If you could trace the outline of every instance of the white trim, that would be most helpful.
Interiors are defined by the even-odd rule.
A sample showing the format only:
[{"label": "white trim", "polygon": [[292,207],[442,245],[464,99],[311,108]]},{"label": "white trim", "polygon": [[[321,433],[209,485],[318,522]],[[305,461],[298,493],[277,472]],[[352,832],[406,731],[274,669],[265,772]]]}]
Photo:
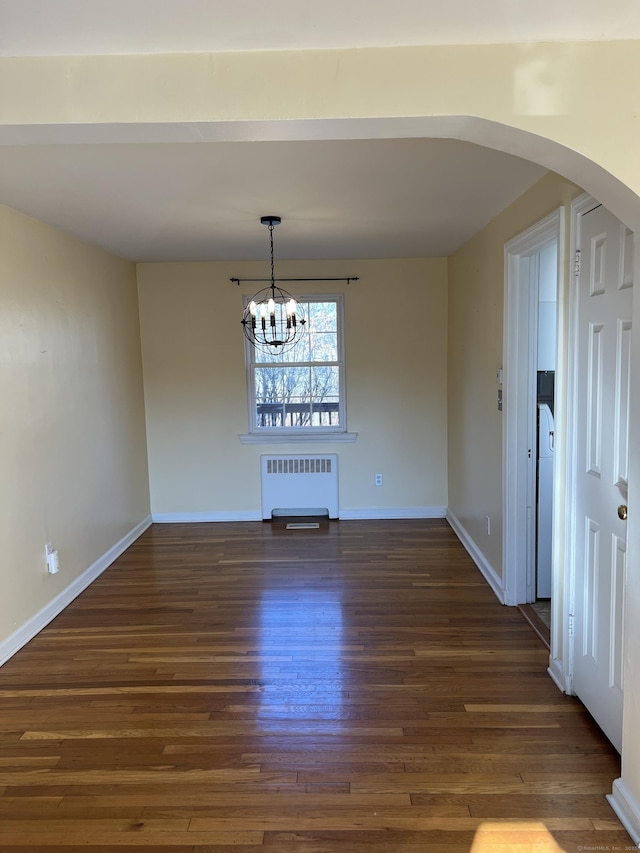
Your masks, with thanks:
[{"label": "white trim", "polygon": [[613,781],[612,793],[607,796],[607,800],[636,845],[640,848],[640,803],[637,802],[621,777]]},{"label": "white trim", "polygon": [[152,513],[152,519],[153,523],[196,523],[219,522],[243,522],[262,521],[262,516],[260,510],[253,511],[227,511],[215,512],[211,511],[197,512]]},{"label": "white trim", "polygon": [[570,693],[570,687],[568,678],[562,668],[562,661],[558,659],[555,659],[550,655],[547,671],[549,675],[558,688],[563,693]]},{"label": "white trim", "polygon": [[260,433],[238,434],[238,438],[242,444],[251,444],[255,445],[272,444],[293,444],[306,442],[321,443],[354,443],[358,437],[358,433],[350,432],[325,432],[319,429],[314,433],[309,432],[291,433]]},{"label": "white trim", "polygon": [[472,538],[468,533],[460,521],[451,511],[447,511],[446,518],[452,528],[470,556],[491,588],[501,604],[505,604],[503,585],[501,579]]},{"label": "white trim", "polygon": [[[640,662],[638,638],[638,592],[640,588],[640,533],[637,522],[631,521],[627,533],[627,571],[624,625],[624,692],[622,754],[622,776],[614,781],[611,795],[607,799],[634,842],[640,850],[640,780],[636,771],[640,760],[640,739],[638,735],[638,709]],[[633,375],[630,405],[629,435],[634,437],[638,436],[640,429],[640,395],[637,383],[637,376],[640,363],[640,337],[635,332],[640,326],[640,230],[634,234],[634,281],[632,322],[634,331],[632,335],[632,367]],[[630,447],[628,504],[635,520],[640,501],[640,456],[638,442],[633,440]]]},{"label": "white trim", "polygon": [[[529,339],[530,314],[528,284],[522,281],[522,261],[552,241],[556,241],[558,252],[558,284],[562,281],[564,258],[564,208],[560,208],[504,245],[504,294],[505,312],[503,358],[504,407],[503,412],[503,552],[503,594],[505,603],[512,605],[529,602],[527,571],[522,570],[530,564],[527,529],[531,521],[526,512],[531,462],[527,459],[527,443],[532,439],[522,427],[523,412],[528,410],[531,390]],[[554,499],[556,491],[557,478],[554,478]],[[556,565],[552,574],[557,576]],[[555,499],[554,506],[560,506]]]},{"label": "white trim", "polygon": [[352,508],[340,508],[339,517],[343,520],[382,520],[405,519],[441,519],[446,517],[447,508],[443,506],[424,506],[420,507],[378,508],[374,507]]},{"label": "white trim", "polygon": [[152,523],[151,516],[147,516],[78,577],[65,589],[37,613],[0,644],[0,666],[10,658],[43,629],[50,622],[58,615],[127,549],[133,544]]},{"label": "white trim", "polygon": [[577,435],[581,425],[577,418],[578,362],[577,354],[578,332],[578,278],[575,273],[575,257],[579,242],[579,225],[581,216],[600,203],[589,194],[584,193],[574,199],[571,204],[570,231],[568,329],[567,368],[567,408],[565,482],[565,523],[564,540],[565,546],[563,560],[565,567],[564,599],[565,603],[565,627],[564,636],[565,662],[564,666],[568,693],[573,694],[573,675],[575,639],[569,632],[569,615],[575,613],[575,576],[576,572],[575,559],[576,521],[575,513],[578,463],[577,465]]},{"label": "white trim", "polygon": [[[341,508],[339,512],[339,518],[345,520],[381,520],[404,519],[427,519],[446,518],[446,506],[427,506],[425,507],[376,508]],[[242,522],[263,521],[261,511],[206,512],[162,513],[152,513],[152,519],[153,523],[191,523],[214,522]]]}]

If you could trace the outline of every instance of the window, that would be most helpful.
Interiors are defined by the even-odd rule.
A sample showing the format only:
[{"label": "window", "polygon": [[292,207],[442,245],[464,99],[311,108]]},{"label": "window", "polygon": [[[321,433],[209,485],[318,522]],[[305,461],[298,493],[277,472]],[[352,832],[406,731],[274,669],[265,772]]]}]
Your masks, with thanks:
[{"label": "window", "polygon": [[248,374],[250,421],[250,432],[254,434],[286,434],[290,435],[328,432],[342,432],[346,431],[344,397],[344,372],[342,334],[342,296],[305,297],[297,300],[306,318],[306,331],[294,348],[280,355],[255,349],[247,340],[246,345]]}]

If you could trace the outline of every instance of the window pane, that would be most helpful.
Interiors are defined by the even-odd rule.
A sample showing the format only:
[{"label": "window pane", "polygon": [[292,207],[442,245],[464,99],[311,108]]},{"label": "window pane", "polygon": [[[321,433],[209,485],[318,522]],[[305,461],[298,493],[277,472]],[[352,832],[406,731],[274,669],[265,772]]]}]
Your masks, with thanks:
[{"label": "window pane", "polygon": [[335,366],[328,366],[324,367],[311,367],[311,395],[313,414],[313,425],[319,426],[340,426],[339,399],[339,368]]},{"label": "window pane", "polygon": [[292,349],[285,353],[285,357],[283,360],[290,362],[308,362],[312,360],[310,354],[310,348],[309,333],[307,328],[301,338]]},{"label": "window pane", "polygon": [[320,303],[311,303],[308,310],[309,324],[309,337],[310,361],[338,361],[337,340],[337,305],[332,302],[322,302]]},{"label": "window pane", "polygon": [[283,425],[283,408],[282,404],[283,390],[283,382],[280,368],[260,368],[255,371],[255,383],[257,414],[256,422],[258,427],[274,427]]},{"label": "window pane", "polygon": [[311,369],[307,367],[289,367],[256,367],[255,372],[256,404],[256,422],[258,427],[290,427],[309,426],[311,420],[310,397]]},{"label": "window pane", "polygon": [[335,302],[314,302],[305,306],[310,330],[314,332],[337,332],[337,306]]},{"label": "window pane", "polygon": [[285,365],[291,362],[298,361],[309,361],[309,352],[308,333],[305,331],[293,348],[283,352],[276,347],[266,352],[259,348],[254,348],[254,360],[256,364],[281,364]]},{"label": "window pane", "polygon": [[309,337],[309,346],[311,354],[310,361],[321,362],[334,362],[338,360],[337,343],[337,336],[335,332],[323,333],[318,333],[310,332]]}]

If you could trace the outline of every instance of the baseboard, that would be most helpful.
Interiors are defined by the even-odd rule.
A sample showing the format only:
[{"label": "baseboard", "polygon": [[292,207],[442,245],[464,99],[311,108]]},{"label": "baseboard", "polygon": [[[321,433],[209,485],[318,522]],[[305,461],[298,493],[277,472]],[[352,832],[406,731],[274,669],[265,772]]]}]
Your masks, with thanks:
[{"label": "baseboard", "polygon": [[640,848],[640,805],[638,802],[628,790],[622,778],[618,778],[613,782],[612,793],[607,796],[607,800],[636,845]]},{"label": "baseboard", "polygon": [[339,513],[340,519],[347,520],[382,520],[405,519],[434,519],[446,517],[446,507],[440,506],[430,506],[426,507],[377,508],[368,507],[360,508],[340,508]]},{"label": "baseboard", "polygon": [[452,512],[448,511],[446,515],[447,520],[474,562],[488,583],[501,604],[505,604],[505,597],[501,579],[459,520]]},{"label": "baseboard", "polygon": [[570,686],[567,680],[567,676],[563,671],[561,667],[561,661],[549,657],[549,665],[547,669],[548,674],[562,693],[571,694]]},{"label": "baseboard", "polygon": [[194,512],[152,513],[152,519],[153,523],[186,523],[229,522],[239,522],[262,521],[262,516],[260,510],[254,511]]},{"label": "baseboard", "polygon": [[35,636],[60,613],[128,548],[153,522],[150,515],[128,533],[79,576],[64,590],[36,614],[0,644],[0,666],[4,663]]},{"label": "baseboard", "polygon": [[[406,507],[404,508],[352,508],[339,510],[339,518],[346,520],[424,519],[435,518],[446,518],[446,507]],[[262,521],[262,516],[260,510],[254,511],[206,512],[174,513],[152,513],[152,519],[153,523],[191,523],[214,522],[237,522]]]}]

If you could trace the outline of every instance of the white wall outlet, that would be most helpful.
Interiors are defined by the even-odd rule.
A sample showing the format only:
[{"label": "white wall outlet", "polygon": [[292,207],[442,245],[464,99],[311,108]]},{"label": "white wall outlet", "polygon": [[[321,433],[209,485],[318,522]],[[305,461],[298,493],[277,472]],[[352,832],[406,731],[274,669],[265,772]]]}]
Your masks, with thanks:
[{"label": "white wall outlet", "polygon": [[58,551],[54,549],[52,543],[47,543],[45,547],[45,552],[47,565],[47,569],[50,574],[56,574],[59,570],[59,558]]},{"label": "white wall outlet", "polygon": [[376,487],[378,487],[383,485],[383,474],[381,473],[376,473],[374,476],[374,482]]}]

